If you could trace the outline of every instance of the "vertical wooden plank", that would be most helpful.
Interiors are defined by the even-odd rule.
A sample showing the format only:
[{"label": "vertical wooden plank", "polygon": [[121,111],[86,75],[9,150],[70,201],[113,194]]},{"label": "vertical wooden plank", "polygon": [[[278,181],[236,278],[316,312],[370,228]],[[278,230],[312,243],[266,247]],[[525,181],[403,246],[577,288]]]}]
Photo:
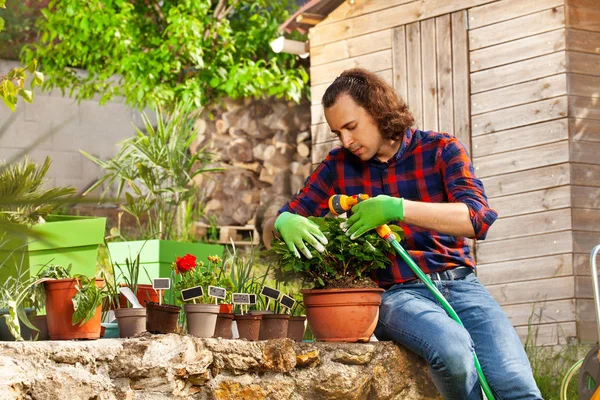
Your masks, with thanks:
[{"label": "vertical wooden plank", "polygon": [[421,38],[420,23],[416,22],[406,26],[407,46],[407,65],[408,91],[407,96],[409,108],[413,114],[415,119],[415,127],[423,128],[422,82],[421,59]]},{"label": "vertical wooden plank", "polygon": [[406,36],[405,27],[401,26],[392,30],[392,54],[393,76],[393,85],[398,95],[402,100],[407,101],[408,88],[407,87],[407,75],[406,42]]},{"label": "vertical wooden plank", "polygon": [[438,110],[439,115],[438,128],[440,131],[453,133],[454,129],[453,107],[453,99],[452,94],[453,92],[452,61],[451,25],[450,14],[436,18],[437,79],[438,83]]},{"label": "vertical wooden plank", "polygon": [[423,129],[430,130],[438,131],[438,99],[437,76],[437,69],[435,19],[431,18],[421,22],[421,38],[422,56],[421,60],[423,77]]},{"label": "vertical wooden plank", "polygon": [[451,25],[452,35],[452,61],[453,83],[454,125],[454,134],[465,146],[470,153],[471,151],[471,133],[469,87],[468,43],[466,21],[467,16],[465,11],[460,11],[452,14],[452,21]]}]

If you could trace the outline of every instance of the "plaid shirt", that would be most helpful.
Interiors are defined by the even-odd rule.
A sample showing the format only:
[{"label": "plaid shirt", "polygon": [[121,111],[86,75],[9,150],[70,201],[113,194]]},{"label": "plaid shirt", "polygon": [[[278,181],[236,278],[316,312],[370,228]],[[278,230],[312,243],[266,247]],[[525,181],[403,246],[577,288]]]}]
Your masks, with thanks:
[{"label": "plaid shirt", "polygon": [[[411,129],[406,132],[398,151],[388,162],[381,162],[375,157],[366,163],[347,150],[340,147],[333,149],[307,180],[303,189],[278,212],[286,211],[306,216],[325,216],[328,212],[328,198],[335,194],[355,195],[363,192],[371,197],[383,194],[415,201],[436,203],[453,202],[462,202],[468,207],[476,238],[483,241],[490,226],[497,219],[497,213],[488,206],[482,182],[475,177],[473,168],[466,150],[459,140],[449,134]],[[447,235],[401,222],[397,224],[405,231],[405,239],[402,244],[421,269],[426,273],[439,272],[461,266],[476,267],[465,238]],[[372,277],[381,287],[417,278],[409,267],[400,257],[390,254],[391,266],[384,270],[376,270]]]}]

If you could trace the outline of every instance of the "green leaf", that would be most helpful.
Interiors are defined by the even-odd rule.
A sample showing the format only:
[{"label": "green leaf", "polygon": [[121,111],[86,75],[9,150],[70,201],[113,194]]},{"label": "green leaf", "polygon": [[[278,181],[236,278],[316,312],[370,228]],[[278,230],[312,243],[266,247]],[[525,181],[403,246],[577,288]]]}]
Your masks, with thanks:
[{"label": "green leaf", "polygon": [[40,71],[35,71],[34,74],[34,78],[33,83],[38,86],[43,84],[44,82],[44,77],[43,73],[39,72]]},{"label": "green leaf", "polygon": [[21,90],[19,93],[19,94],[26,102],[31,103],[33,102],[33,92],[30,90]]}]

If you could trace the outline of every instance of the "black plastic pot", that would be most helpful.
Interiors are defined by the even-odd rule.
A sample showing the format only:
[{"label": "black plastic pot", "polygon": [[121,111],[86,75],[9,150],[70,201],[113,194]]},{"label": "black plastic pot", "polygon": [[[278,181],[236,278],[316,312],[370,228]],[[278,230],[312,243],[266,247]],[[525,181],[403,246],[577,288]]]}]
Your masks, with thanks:
[{"label": "black plastic pot", "polygon": [[[15,339],[10,332],[6,323],[5,315],[9,314],[9,309],[5,308],[0,309],[0,341],[15,341]],[[30,340],[32,335],[31,329],[24,325],[22,321],[19,321],[21,332],[21,336],[26,340]],[[26,308],[25,310],[28,317],[33,312],[34,308]]]}]

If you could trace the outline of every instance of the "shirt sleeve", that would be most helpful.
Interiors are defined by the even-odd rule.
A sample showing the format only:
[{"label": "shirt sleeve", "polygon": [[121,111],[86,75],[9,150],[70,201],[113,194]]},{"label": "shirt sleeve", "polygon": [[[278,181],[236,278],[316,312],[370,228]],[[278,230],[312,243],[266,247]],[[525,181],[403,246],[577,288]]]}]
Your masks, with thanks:
[{"label": "shirt sleeve", "polygon": [[330,153],[326,158],[307,179],[303,188],[287,203],[278,211],[278,215],[285,211],[305,216],[317,216],[321,217],[326,215],[329,211],[328,202],[330,196],[334,194],[333,183],[334,159]]},{"label": "shirt sleeve", "polygon": [[480,240],[484,240],[487,234],[489,228],[498,216],[497,212],[489,207],[483,184],[475,175],[473,167],[467,151],[457,138],[451,138],[446,143],[442,150],[441,159],[442,164],[441,170],[447,195],[450,202],[461,202],[467,205],[475,234],[474,238]]}]

